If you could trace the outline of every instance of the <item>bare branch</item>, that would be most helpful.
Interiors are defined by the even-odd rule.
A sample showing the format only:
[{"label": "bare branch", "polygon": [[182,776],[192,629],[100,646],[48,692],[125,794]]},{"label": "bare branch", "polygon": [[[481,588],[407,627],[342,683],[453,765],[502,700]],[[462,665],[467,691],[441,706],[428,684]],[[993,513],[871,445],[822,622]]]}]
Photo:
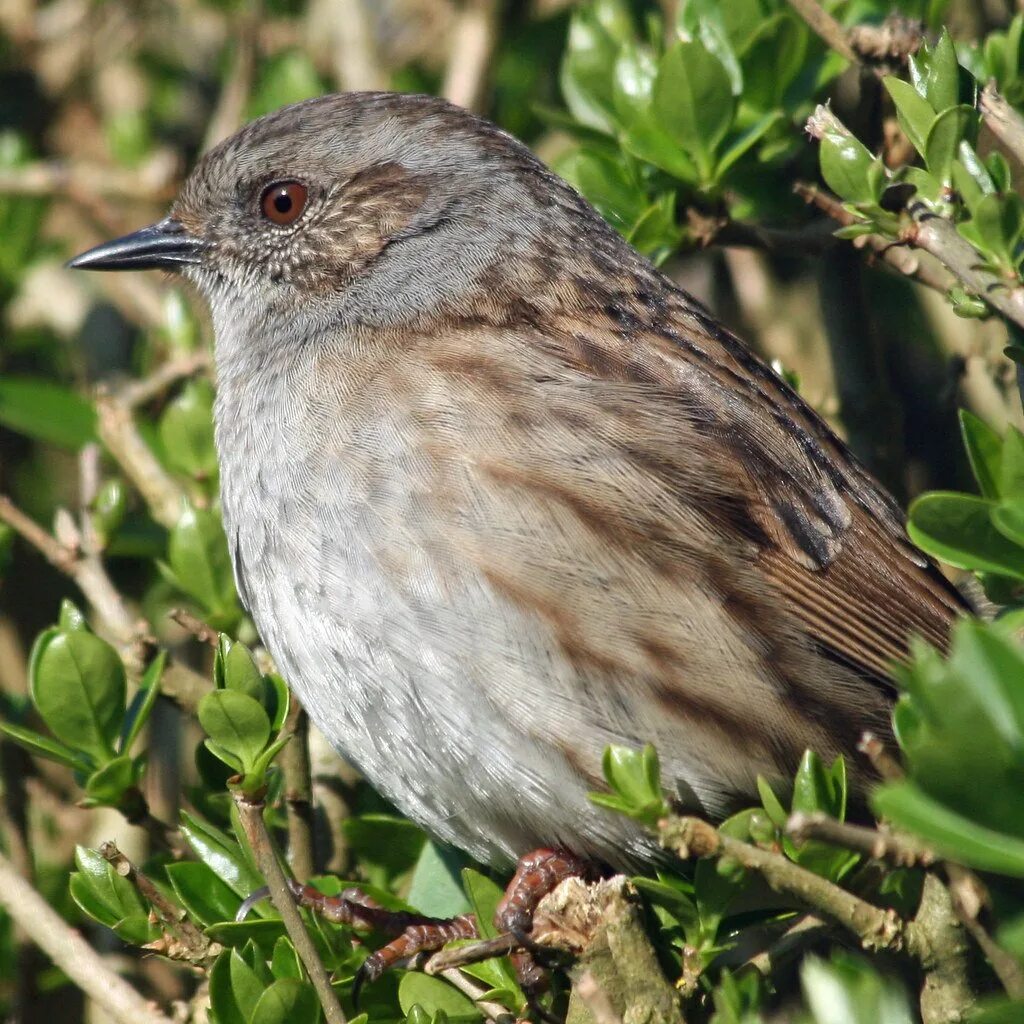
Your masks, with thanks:
[{"label": "bare branch", "polygon": [[239,812],[241,822],[257,865],[267,884],[272,902],[280,914],[286,929],[317,993],[328,1024],[346,1024],[346,1019],[323,964],[304,925],[279,862],[263,818],[264,803],[261,798],[255,799],[241,792],[235,792],[233,796]]},{"label": "bare branch", "polygon": [[883,742],[872,733],[867,731],[862,734],[857,746],[858,751],[864,755],[881,778],[885,781],[898,781],[905,777],[902,768],[892,755],[888,752]]},{"label": "bare branch", "polygon": [[805,814],[799,812],[791,815],[786,826],[786,833],[797,841],[817,840],[840,846],[878,860],[883,860],[898,866],[931,865],[936,859],[934,852],[918,843],[908,836],[896,835],[890,832],[844,823],[822,813]]},{"label": "bare branch", "polygon": [[183,608],[173,608],[166,614],[199,641],[215,649],[219,646],[219,632],[204,621]]},{"label": "bare branch", "polygon": [[915,201],[907,206],[913,222],[902,234],[902,239],[930,253],[963,283],[967,290],[977,295],[995,310],[1020,327],[1024,328],[1024,285],[1017,279],[1009,280],[1001,279],[983,267],[981,257],[970,243],[960,235],[951,221],[933,212],[923,202]]},{"label": "bare branch", "polygon": [[314,853],[314,814],[308,737],[309,731],[309,719],[297,698],[292,694],[284,732],[292,737],[281,753],[279,760],[283,775],[288,837],[288,863],[297,880],[306,881],[315,872]]},{"label": "bare branch", "polygon": [[236,43],[231,65],[225,80],[215,108],[209,121],[203,144],[203,151],[209,150],[236,131],[241,123],[251,91],[256,62],[256,49],[262,4],[252,3],[235,28]]},{"label": "bare branch", "polygon": [[201,963],[216,957],[223,948],[218,944],[212,943],[189,919],[185,910],[168,899],[143,872],[138,869],[119,849],[115,843],[107,841],[100,845],[99,852],[121,877],[128,878],[135,886],[143,898],[150,904],[165,930],[173,936],[174,942],[168,942],[166,938],[148,946],[173,959],[179,959],[194,963]]},{"label": "bare branch", "polygon": [[989,128],[1018,162],[1024,164],[1024,119],[999,93],[994,82],[989,82],[983,90],[979,99],[979,110]]},{"label": "bare branch", "polygon": [[796,899],[803,905],[840,923],[859,938],[865,948],[898,950],[904,947],[906,924],[892,910],[878,908],[776,853],[729,837],[700,819],[691,817],[669,817],[659,827],[662,845],[684,857],[727,857],[749,870],[756,871],[776,891]]},{"label": "bare branch", "polygon": [[454,104],[479,112],[485,96],[491,61],[497,37],[499,10],[498,0],[466,0],[458,16],[451,34],[451,47],[441,93]]},{"label": "bare branch", "polygon": [[178,165],[176,157],[168,150],[160,150],[150,160],[138,167],[126,170],[111,166],[95,165],[79,162],[68,163],[38,162],[0,169],[0,194],[34,196],[73,196],[78,193],[124,200],[152,202],[159,205],[168,202],[175,196]]},{"label": "bare branch", "polygon": [[97,422],[98,433],[110,453],[139,491],[156,521],[169,529],[175,526],[181,514],[185,493],[163,468],[138,431],[133,419],[131,406],[108,388],[101,388],[96,396]]},{"label": "bare branch", "polygon": [[121,402],[129,408],[134,409],[152,400],[179,381],[209,370],[210,366],[210,357],[208,352],[199,350],[166,361],[156,370],[145,378],[129,381],[119,388],[117,395]]},{"label": "bare branch", "polygon": [[310,33],[321,37],[326,36],[331,42],[332,60],[335,78],[342,89],[351,91],[384,89],[388,87],[388,76],[380,60],[368,0],[331,0],[331,2],[310,5]]},{"label": "bare branch", "polygon": [[119,1024],[173,1024],[170,1020],[113,971],[77,932],[73,930],[17,872],[6,858],[0,853],[0,904],[7,910],[11,917],[73,982]]},{"label": "bare branch", "polygon": [[854,65],[859,62],[859,58],[848,39],[846,31],[840,23],[814,0],[789,0],[790,5],[815,33],[825,41],[828,46]]},{"label": "bare branch", "polygon": [[[879,259],[889,269],[920,284],[946,294],[955,282],[952,276],[930,262],[925,263],[907,247],[875,234],[858,237],[851,242],[855,248],[870,250],[869,257]],[[807,202],[819,208],[838,224],[848,226],[857,222],[857,218],[845,208],[839,199],[816,186],[798,182],[793,191]]]},{"label": "bare branch", "polygon": [[484,1015],[485,1019],[495,1024],[514,1024],[517,1017],[502,1004],[482,998],[488,990],[487,986],[471,978],[454,968],[450,968],[440,972],[450,983],[473,1001]]},{"label": "bare branch", "polygon": [[506,955],[518,947],[518,941],[511,935],[506,933],[492,938],[469,943],[455,948],[443,950],[433,955],[424,966],[424,971],[429,974],[436,974],[449,969],[460,967]]}]

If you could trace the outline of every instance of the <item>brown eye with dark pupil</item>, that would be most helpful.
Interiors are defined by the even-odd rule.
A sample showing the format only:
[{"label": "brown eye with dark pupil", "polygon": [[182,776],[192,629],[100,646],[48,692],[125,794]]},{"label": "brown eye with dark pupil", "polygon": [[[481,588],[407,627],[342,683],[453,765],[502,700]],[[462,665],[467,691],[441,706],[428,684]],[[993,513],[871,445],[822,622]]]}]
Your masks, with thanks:
[{"label": "brown eye with dark pupil", "polygon": [[273,223],[280,225],[288,225],[294,222],[304,210],[307,199],[307,188],[298,181],[275,182],[264,189],[261,199],[261,209],[264,216]]}]

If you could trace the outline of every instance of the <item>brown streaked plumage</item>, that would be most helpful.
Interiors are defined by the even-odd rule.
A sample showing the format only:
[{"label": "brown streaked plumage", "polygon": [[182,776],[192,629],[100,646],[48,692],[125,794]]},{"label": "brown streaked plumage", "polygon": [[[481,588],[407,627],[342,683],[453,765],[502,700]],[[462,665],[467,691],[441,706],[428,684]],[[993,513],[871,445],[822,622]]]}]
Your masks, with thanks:
[{"label": "brown streaked plumage", "polygon": [[[80,263],[112,269],[175,259],[210,301],[217,338],[217,428],[224,516],[240,593],[272,654],[321,728],[395,803],[436,835],[490,861],[509,860],[537,846],[560,847],[618,866],[655,855],[650,841],[634,824],[588,803],[607,743],[657,743],[667,783],[684,806],[716,817],[754,796],[757,774],[787,780],[807,746],[827,757],[851,753],[862,729],[887,732],[894,687],[889,673],[914,634],[942,647],[964,602],[907,540],[900,512],[827,426],[777,375],[611,230],[585,201],[497,128],[435,98],[353,93],[299,104],[254,122],[202,159],[158,234],[96,250]],[[271,184],[299,181],[309,198],[284,227],[260,217],[260,198]],[[866,780],[854,758],[854,785]]]}]

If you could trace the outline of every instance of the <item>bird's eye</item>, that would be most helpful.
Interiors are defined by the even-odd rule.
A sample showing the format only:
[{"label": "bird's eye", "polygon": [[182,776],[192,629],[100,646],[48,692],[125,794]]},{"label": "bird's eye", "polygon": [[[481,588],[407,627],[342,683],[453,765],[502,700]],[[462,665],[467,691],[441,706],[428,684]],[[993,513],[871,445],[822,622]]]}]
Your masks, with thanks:
[{"label": "bird's eye", "polygon": [[305,208],[307,200],[307,188],[300,182],[292,180],[275,182],[265,188],[261,196],[260,205],[263,216],[277,225],[289,225],[296,221]]}]

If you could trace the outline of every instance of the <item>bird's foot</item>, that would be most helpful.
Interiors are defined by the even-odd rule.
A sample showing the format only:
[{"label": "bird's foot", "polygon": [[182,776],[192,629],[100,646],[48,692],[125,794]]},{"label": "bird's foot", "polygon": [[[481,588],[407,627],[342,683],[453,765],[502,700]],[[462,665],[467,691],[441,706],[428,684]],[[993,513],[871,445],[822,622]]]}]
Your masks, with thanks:
[{"label": "bird's foot", "polygon": [[533,915],[540,901],[566,879],[572,877],[591,878],[594,873],[594,865],[565,850],[542,848],[529,853],[519,860],[516,871],[495,911],[495,924],[499,931],[511,932],[527,949],[535,946],[528,938],[533,926]]}]

